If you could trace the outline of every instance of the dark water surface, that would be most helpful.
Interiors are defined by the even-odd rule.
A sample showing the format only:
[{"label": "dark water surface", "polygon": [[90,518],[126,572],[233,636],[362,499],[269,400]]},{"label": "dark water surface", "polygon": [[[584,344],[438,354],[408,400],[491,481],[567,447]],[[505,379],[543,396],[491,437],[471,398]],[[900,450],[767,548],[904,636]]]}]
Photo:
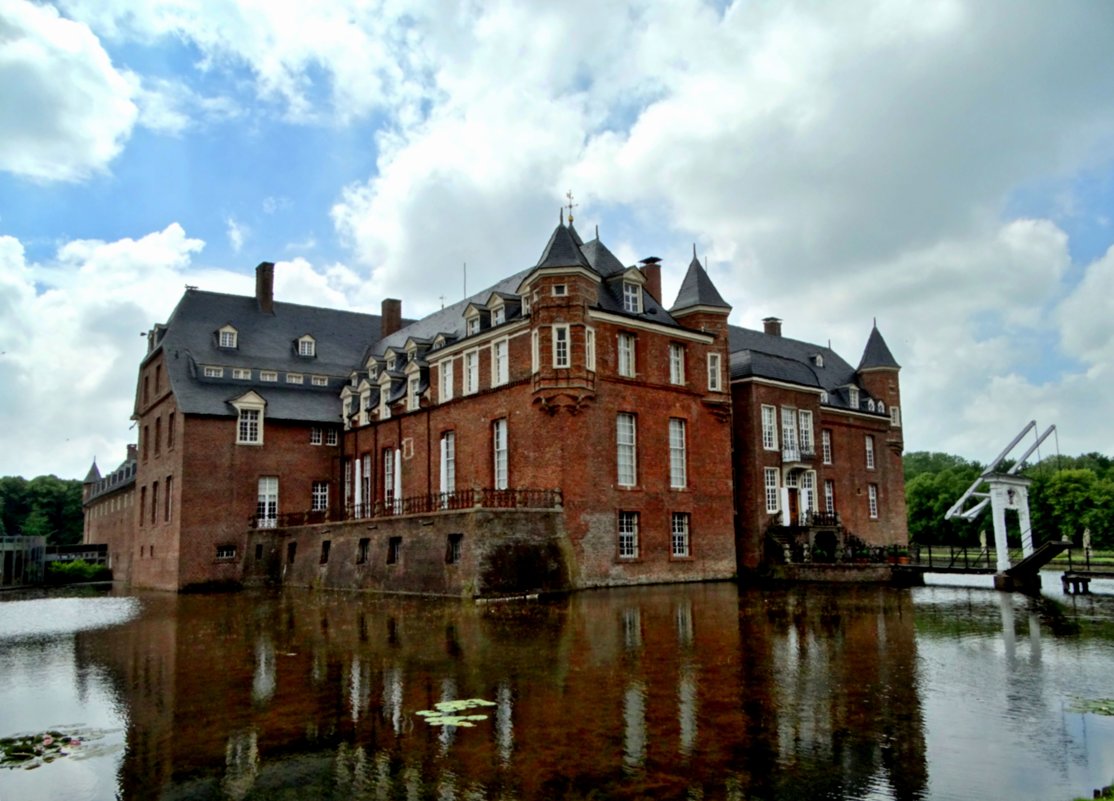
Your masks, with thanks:
[{"label": "dark water surface", "polygon": [[[1114,718],[1078,711],[1079,701],[1114,697],[1114,596],[1028,598],[977,588],[801,588],[753,591],[715,584],[588,592],[557,601],[481,605],[339,593],[42,597],[0,596],[0,737],[55,729],[82,740],[67,755],[33,769],[0,768],[1,801],[116,799],[456,799],[468,801],[507,799],[993,799],[1066,801],[1114,780]],[[418,713],[446,700],[475,698],[493,704],[461,713],[487,716],[469,728],[433,727]]]}]

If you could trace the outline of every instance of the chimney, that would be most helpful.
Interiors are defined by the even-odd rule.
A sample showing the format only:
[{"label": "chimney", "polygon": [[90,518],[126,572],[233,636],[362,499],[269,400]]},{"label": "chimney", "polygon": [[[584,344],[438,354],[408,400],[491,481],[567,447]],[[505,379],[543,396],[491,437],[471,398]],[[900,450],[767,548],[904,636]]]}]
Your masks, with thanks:
[{"label": "chimney", "polygon": [[127,444],[127,457],[126,461],[138,461],[138,451],[137,444]]},{"label": "chimney", "polygon": [[398,331],[401,327],[401,300],[392,298],[386,298],[382,300],[381,307],[380,338],[384,338]]},{"label": "chimney", "polygon": [[765,334],[773,336],[781,336],[782,334],[781,326],[782,320],[779,318],[771,316],[763,319],[764,329]]},{"label": "chimney", "polygon": [[274,300],[273,296],[274,278],[274,263],[268,262],[261,262],[256,268],[256,299],[259,310],[263,313],[274,314]]},{"label": "chimney", "polygon": [[656,257],[649,257],[640,261],[642,266],[640,269],[646,279],[645,289],[659,304],[662,302],[661,293],[661,259]]}]

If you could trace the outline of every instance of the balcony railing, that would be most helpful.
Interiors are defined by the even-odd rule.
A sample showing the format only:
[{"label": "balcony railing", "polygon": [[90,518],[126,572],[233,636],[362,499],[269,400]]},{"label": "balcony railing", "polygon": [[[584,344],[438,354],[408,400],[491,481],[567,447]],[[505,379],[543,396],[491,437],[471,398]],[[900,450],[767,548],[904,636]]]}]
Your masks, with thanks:
[{"label": "balcony railing", "polygon": [[315,510],[280,514],[276,516],[252,516],[249,520],[250,527],[255,529],[274,528],[392,517],[417,514],[429,514],[478,508],[497,509],[546,509],[559,508],[563,503],[561,491],[556,489],[503,489],[475,488],[446,493],[412,496],[397,499],[350,505],[343,509]]},{"label": "balcony railing", "polygon": [[782,447],[782,456],[783,462],[791,462],[814,461],[816,457],[816,453],[814,447],[810,445],[805,445],[789,444]]}]

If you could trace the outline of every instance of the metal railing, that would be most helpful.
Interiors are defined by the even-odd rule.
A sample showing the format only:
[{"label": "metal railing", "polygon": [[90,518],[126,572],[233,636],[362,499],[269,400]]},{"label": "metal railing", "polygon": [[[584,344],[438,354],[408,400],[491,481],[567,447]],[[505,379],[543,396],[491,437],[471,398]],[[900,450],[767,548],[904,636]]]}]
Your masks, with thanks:
[{"label": "metal railing", "polygon": [[254,529],[263,529],[392,517],[417,514],[430,514],[478,508],[495,509],[550,509],[562,507],[563,501],[561,490],[524,488],[508,489],[474,488],[448,493],[429,494],[350,505],[342,508],[284,513],[273,516],[254,515],[249,518],[249,526]]}]

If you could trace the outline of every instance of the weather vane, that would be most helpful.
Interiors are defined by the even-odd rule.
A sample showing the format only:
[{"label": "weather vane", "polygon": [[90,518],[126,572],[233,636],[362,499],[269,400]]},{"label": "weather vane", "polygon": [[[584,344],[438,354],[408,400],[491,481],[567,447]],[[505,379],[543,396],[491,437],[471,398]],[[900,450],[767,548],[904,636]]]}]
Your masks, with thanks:
[{"label": "weather vane", "polygon": [[579,205],[573,202],[573,194],[570,189],[566,193],[566,197],[568,200],[567,209],[568,207],[568,221],[570,225],[573,221],[573,208]]}]

